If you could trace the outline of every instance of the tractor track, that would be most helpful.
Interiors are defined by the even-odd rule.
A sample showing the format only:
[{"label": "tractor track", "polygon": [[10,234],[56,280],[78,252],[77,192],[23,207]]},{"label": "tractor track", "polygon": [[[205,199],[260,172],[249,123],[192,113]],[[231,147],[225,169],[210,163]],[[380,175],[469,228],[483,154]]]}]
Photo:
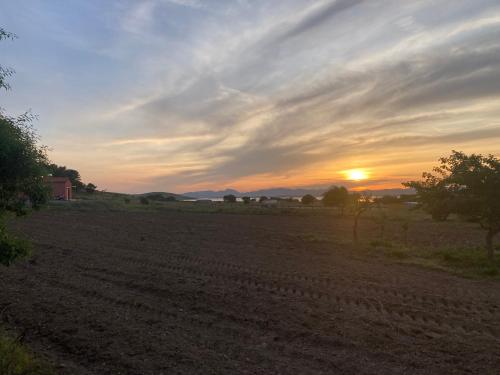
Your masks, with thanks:
[{"label": "tractor track", "polygon": [[500,365],[500,293],[492,283],[467,280],[432,271],[393,265],[351,254],[348,249],[335,249],[335,243],[309,243],[291,234],[310,224],[303,218],[296,218],[162,213],[76,212],[42,212],[22,222],[17,228],[34,242],[35,257],[31,260],[0,272],[0,280],[5,287],[0,290],[0,318],[7,324],[26,332],[26,341],[56,362],[60,359],[75,366],[57,368],[61,375],[241,374],[425,374],[462,373],[493,374]]}]

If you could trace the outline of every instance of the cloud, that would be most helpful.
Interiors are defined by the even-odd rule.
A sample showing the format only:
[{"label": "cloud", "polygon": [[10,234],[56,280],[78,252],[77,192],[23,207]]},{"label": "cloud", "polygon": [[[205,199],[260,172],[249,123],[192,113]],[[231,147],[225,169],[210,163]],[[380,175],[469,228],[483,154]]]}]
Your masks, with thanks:
[{"label": "cloud", "polygon": [[[96,145],[100,160],[126,160],[126,166],[102,165],[103,169],[141,173],[141,188],[149,184],[157,190],[193,185],[258,181],[293,181],[286,176],[298,176],[305,170],[303,184],[327,178],[325,174],[353,167],[377,166],[386,154],[399,161],[409,153],[423,160],[434,160],[449,148],[474,147],[477,152],[491,152],[491,142],[499,141],[500,53],[500,5],[493,0],[435,2],[430,0],[416,2],[351,0],[323,1],[290,0],[285,2],[241,1],[202,2],[195,0],[150,0],[141,2],[119,2],[103,10],[100,22],[103,37],[93,44],[69,24],[65,25],[73,48],[94,52],[99,57],[84,55],[89,61],[66,61],[59,71],[81,64],[85,69],[61,76],[58,81],[66,85],[54,100],[69,101],[63,94],[76,92],[73,106],[61,106],[53,125],[54,142],[61,146],[61,156],[73,157],[70,139],[84,139]],[[96,1],[92,9],[105,6]],[[64,14],[49,19],[65,19]],[[82,158],[75,158],[76,168]]]},{"label": "cloud", "polygon": [[343,12],[364,2],[366,0],[337,0],[326,4],[326,5],[316,9],[291,27],[283,32],[275,39],[273,44],[281,43],[287,40],[310,31],[314,29],[318,28],[335,17],[338,16]]}]

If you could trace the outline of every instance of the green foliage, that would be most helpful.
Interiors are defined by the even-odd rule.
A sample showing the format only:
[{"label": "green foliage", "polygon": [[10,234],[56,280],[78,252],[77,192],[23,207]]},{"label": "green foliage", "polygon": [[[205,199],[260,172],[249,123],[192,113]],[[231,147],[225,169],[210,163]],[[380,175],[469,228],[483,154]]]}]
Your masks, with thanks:
[{"label": "green foliage", "polygon": [[445,221],[452,212],[455,204],[453,194],[449,189],[447,182],[444,178],[430,174],[432,173],[424,172],[422,181],[410,181],[402,184],[405,186],[413,188],[417,191],[417,199],[423,209],[431,215],[434,220],[439,221]]},{"label": "green foliage", "polygon": [[313,196],[309,194],[307,194],[303,196],[301,200],[302,203],[308,205],[312,204],[317,201],[316,197]]},{"label": "green foliage", "polygon": [[[10,86],[6,81],[7,78],[13,75],[14,71],[12,69],[3,67],[0,64],[0,89],[2,88],[6,90],[10,89]],[[8,32],[2,28],[0,28],[0,41],[2,40],[9,39],[13,39],[17,37],[12,33]]]},{"label": "green foliage", "polygon": [[88,193],[92,193],[91,194],[95,192],[97,187],[96,185],[92,183],[88,183],[85,187],[85,191]]},{"label": "green foliage", "polygon": [[53,375],[54,373],[52,369],[46,364],[38,360],[34,359],[32,355],[16,340],[11,338],[2,331],[0,331],[0,374],[5,375]]},{"label": "green foliage", "polygon": [[13,236],[7,232],[3,223],[0,226],[0,264],[5,266],[9,266],[17,259],[21,258],[25,258],[30,255],[31,251],[31,247],[30,243],[24,240],[17,238]]},{"label": "green foliage", "polygon": [[24,214],[27,207],[26,202],[30,202],[34,209],[47,202],[49,190],[44,183],[42,177],[46,172],[47,159],[46,148],[38,145],[38,138],[31,125],[32,116],[26,115],[13,119],[0,115],[0,213],[10,211],[20,214]]},{"label": "green foliage", "polygon": [[440,166],[433,168],[437,175],[423,173],[424,181],[410,181],[403,185],[417,189],[418,198],[424,207],[437,219],[441,219],[453,213],[466,217],[473,221],[480,223],[481,227],[487,230],[486,243],[489,258],[493,259],[494,251],[492,241],[494,236],[500,232],[500,160],[492,155],[484,156],[475,154],[467,155],[461,152],[453,151],[449,157],[440,159]]},{"label": "green foliage", "polygon": [[242,198],[242,199],[244,203],[245,204],[249,204],[251,202],[251,198],[246,196]]},{"label": "green foliage", "polygon": [[326,206],[332,206],[341,208],[343,210],[349,201],[349,192],[345,187],[341,186],[334,186],[327,191],[323,194],[322,202]]},{"label": "green foliage", "polygon": [[[31,124],[34,117],[29,114],[25,114],[17,118],[10,118],[0,112],[0,264],[8,266],[16,259],[28,256],[30,252],[30,244],[7,233],[3,220],[9,212],[19,215],[26,214],[29,206],[36,209],[48,201],[49,189],[45,184],[43,180],[48,162],[46,148],[38,145],[38,137]],[[5,82],[5,78],[12,74],[12,70],[0,67],[0,88],[8,89],[9,85]],[[0,28],[0,40],[7,39],[14,39],[14,35]]]},{"label": "green foliage", "polygon": [[148,205],[150,203],[148,198],[146,197],[141,197],[140,199],[140,203],[144,205]]},{"label": "green foliage", "polygon": [[237,200],[235,195],[231,194],[227,195],[226,194],[223,198],[224,202],[229,203],[235,203],[236,201]]}]

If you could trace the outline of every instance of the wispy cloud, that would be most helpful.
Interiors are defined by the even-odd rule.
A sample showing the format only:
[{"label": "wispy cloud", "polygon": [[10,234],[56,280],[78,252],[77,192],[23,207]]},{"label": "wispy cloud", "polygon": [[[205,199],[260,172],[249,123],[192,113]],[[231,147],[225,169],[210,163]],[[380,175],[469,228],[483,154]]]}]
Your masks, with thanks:
[{"label": "wispy cloud", "polygon": [[[374,181],[395,181],[405,175],[418,175],[420,167],[455,148],[486,152],[498,152],[492,145],[499,140],[500,54],[500,6],[495,0],[434,2],[427,0],[417,2],[344,0],[311,2],[303,0],[281,2],[239,1],[202,2],[194,0],[152,0],[141,2],[121,2],[109,7],[96,3],[91,6],[104,7],[103,16],[94,20],[105,30],[101,38],[90,41],[77,27],[65,26],[75,40],[72,46],[86,51],[84,68],[92,67],[94,75],[86,74],[81,87],[77,78],[58,92],[68,92],[83,105],[61,109],[46,141],[56,145],[58,158],[66,158],[69,165],[73,157],[67,145],[77,137],[97,144],[96,157],[104,161],[101,183],[118,190],[151,189],[177,190],[192,187],[236,184],[250,188],[273,184],[315,184],[339,177],[338,171],[354,167],[372,167],[386,176],[374,175]],[[382,167],[384,155],[391,155],[392,160],[406,160],[409,169],[395,165],[392,171]],[[81,164],[81,158],[74,158],[75,166],[90,174],[96,174],[97,164]],[[420,162],[410,163],[406,153],[414,154]],[[116,166],[111,163],[126,158],[126,165]],[[128,183],[127,174],[134,175],[133,183]],[[65,64],[79,64],[70,59]]]}]

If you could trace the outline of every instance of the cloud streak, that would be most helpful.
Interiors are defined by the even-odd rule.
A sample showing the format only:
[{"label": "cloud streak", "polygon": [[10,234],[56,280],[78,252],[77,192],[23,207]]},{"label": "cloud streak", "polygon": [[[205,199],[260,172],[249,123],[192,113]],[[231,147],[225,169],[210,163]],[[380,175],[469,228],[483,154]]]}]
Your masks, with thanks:
[{"label": "cloud streak", "polygon": [[[115,190],[188,190],[192,187],[235,186],[245,190],[262,187],[266,180],[274,183],[312,185],[339,178],[339,171],[354,167],[379,168],[385,176],[374,174],[374,181],[391,181],[402,176],[415,177],[421,170],[405,170],[400,164],[392,169],[379,167],[388,154],[396,160],[407,160],[408,151],[424,164],[454,149],[499,153],[494,145],[500,138],[498,99],[500,95],[500,9],[495,1],[481,0],[472,4],[466,1],[418,2],[346,0],[311,2],[299,0],[273,3],[274,8],[266,1],[206,3],[195,1],[151,1],[107,10],[110,33],[99,43],[107,43],[114,52],[89,58],[97,64],[97,76],[108,74],[109,87],[99,86],[99,82],[88,83],[89,94],[79,93],[88,103],[84,117],[73,109],[60,116],[53,129],[64,132],[63,121],[77,117],[74,135],[98,144],[96,157],[111,160],[101,168],[109,175],[100,182]],[[61,143],[57,156],[71,159],[66,143]],[[128,164],[119,166],[110,163],[124,157]],[[97,173],[94,164],[82,167],[90,173]],[[134,183],[127,183],[127,173],[134,173]],[[95,97],[89,95],[93,90],[103,91]],[[113,59],[111,65],[103,56]]]}]

